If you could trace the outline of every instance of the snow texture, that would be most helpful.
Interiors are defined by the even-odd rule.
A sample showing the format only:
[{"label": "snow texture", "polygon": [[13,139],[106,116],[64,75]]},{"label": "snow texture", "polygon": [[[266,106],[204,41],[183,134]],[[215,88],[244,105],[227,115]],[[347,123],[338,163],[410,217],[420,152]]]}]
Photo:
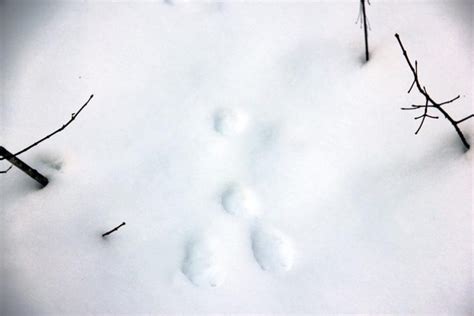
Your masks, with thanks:
[{"label": "snow texture", "polygon": [[221,134],[226,136],[230,136],[238,134],[243,132],[246,128],[248,119],[245,114],[240,111],[236,109],[221,109],[216,112],[214,116],[214,127],[217,132]]},{"label": "snow texture", "polygon": [[219,247],[217,242],[212,240],[199,240],[192,242],[188,245],[185,258],[183,262],[182,269],[183,273],[188,277],[191,282],[198,286],[209,287],[214,287],[218,286],[224,282],[226,274],[223,265],[219,256]]},{"label": "snow texture", "polygon": [[250,218],[252,217],[256,217],[260,215],[260,208],[257,196],[251,189],[245,186],[237,184],[232,184],[223,192],[221,200],[223,208],[229,213],[233,215]]},{"label": "snow texture", "polygon": [[[443,118],[427,121],[415,137],[419,113],[399,109],[425,101],[416,92],[406,93],[413,78],[393,34],[399,33],[412,61],[418,60],[419,77],[430,93],[439,102],[462,95],[447,108],[456,120],[472,113],[473,2],[469,0],[373,1],[368,5],[370,62],[364,63],[363,31],[354,23],[359,9],[359,0],[329,1],[69,1],[0,1],[0,144],[14,153],[64,124],[93,92],[93,100],[67,129],[19,157],[51,180],[44,189],[16,168],[0,176],[0,315],[72,315],[307,314],[431,314],[472,315],[473,293],[472,264],[472,179],[473,150],[465,152],[451,125]],[[459,125],[474,144],[474,118]],[[100,235],[123,222],[128,224],[104,239]],[[0,160],[0,171],[10,166]]]},{"label": "snow texture", "polygon": [[263,270],[274,272],[282,272],[290,270],[292,267],[294,259],[294,250],[292,244],[284,234],[274,228],[260,226],[254,230],[251,237],[252,241],[252,249],[256,260]]}]

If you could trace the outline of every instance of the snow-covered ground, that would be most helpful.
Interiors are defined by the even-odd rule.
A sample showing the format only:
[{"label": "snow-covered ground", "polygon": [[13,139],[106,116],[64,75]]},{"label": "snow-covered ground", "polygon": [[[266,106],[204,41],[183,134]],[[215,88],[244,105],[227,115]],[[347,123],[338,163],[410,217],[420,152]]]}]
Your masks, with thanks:
[{"label": "snow-covered ground", "polygon": [[[413,111],[400,111],[400,107],[424,101],[418,93],[405,94],[413,78],[393,34],[398,32],[412,60],[417,59],[420,78],[434,98],[439,102],[461,95],[448,109],[456,119],[472,113],[473,72],[473,5],[471,1],[373,1],[369,8],[371,61],[363,64],[363,33],[355,23],[359,1],[289,2],[194,2],[178,1],[90,2],[3,2],[0,6],[1,66],[0,143],[14,152],[61,126],[94,93],[91,103],[66,130],[20,157],[51,179],[43,190],[16,168],[0,177],[1,314],[69,314],[324,313],[431,313],[470,314],[473,300],[472,255],[472,150],[465,153],[453,128],[445,119],[427,121],[417,137]],[[474,143],[473,120],[461,124],[464,132]],[[124,221],[128,224],[104,239],[101,234]],[[10,166],[2,160],[0,170]]]}]

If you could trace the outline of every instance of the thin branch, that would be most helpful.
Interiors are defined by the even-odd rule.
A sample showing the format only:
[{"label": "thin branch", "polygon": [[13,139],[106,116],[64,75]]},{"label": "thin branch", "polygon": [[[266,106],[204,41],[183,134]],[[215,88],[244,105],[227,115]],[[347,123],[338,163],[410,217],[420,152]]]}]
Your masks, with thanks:
[{"label": "thin branch", "polygon": [[[428,103],[428,99],[426,99],[426,104],[424,108],[424,114],[422,116],[422,120],[416,132],[415,133],[416,136],[421,129],[424,123],[425,119],[427,116],[427,112],[428,106],[427,108]],[[423,88],[426,93],[426,90],[424,86]]]},{"label": "thin branch", "polygon": [[370,61],[369,60],[369,55],[368,38],[367,19],[365,7],[365,1],[367,0],[361,0],[361,5],[362,13],[364,28],[365,47],[365,52],[366,62]]},{"label": "thin branch", "polygon": [[433,116],[426,114],[426,115],[424,114],[422,115],[421,115],[417,117],[413,118],[416,120],[421,119],[419,118],[425,117],[433,119],[439,119],[439,117],[437,116]]},{"label": "thin branch", "polygon": [[458,121],[455,122],[458,124],[459,124],[473,117],[474,117],[474,114],[472,114]]},{"label": "thin branch", "polygon": [[[407,93],[409,94],[414,86],[416,81],[416,79],[414,79]],[[417,74],[418,70],[417,66],[417,62],[415,59],[415,74]]]},{"label": "thin branch", "polygon": [[[415,133],[416,135],[420,130],[426,117],[433,118],[435,117],[427,114],[428,108],[434,107],[451,123],[461,140],[464,146],[469,150],[470,146],[461,130],[458,125],[462,122],[474,116],[474,114],[470,115],[463,119],[459,121],[455,121],[441,106],[452,102],[456,100],[460,97],[459,95],[451,100],[440,103],[435,102],[427,92],[425,87],[422,87],[419,81],[418,74],[417,63],[415,60],[415,66],[414,68],[403,45],[398,34],[394,34],[399,44],[406,61],[413,75],[414,79],[409,91],[410,92],[413,87],[416,86],[419,92],[425,97],[426,101],[425,106],[413,105],[411,107],[418,108],[424,108],[424,114],[418,118],[422,118],[420,125]],[[408,108],[402,108],[405,109],[410,109]]]},{"label": "thin branch", "polygon": [[1,171],[0,170],[0,174],[6,174],[11,168],[12,170],[12,165],[10,165],[10,167],[5,170]]},{"label": "thin branch", "polygon": [[[68,125],[74,121],[75,119],[80,113],[88,104],[93,97],[95,95],[91,95],[87,101],[81,106],[77,112],[72,114],[70,120],[63,125],[58,129],[39,140],[32,144],[19,151],[14,154],[12,154],[12,158],[13,156],[15,157],[25,152],[51,137],[65,129]],[[6,159],[11,157],[7,157],[3,156],[4,157],[0,157],[0,161]]]},{"label": "thin branch", "polygon": [[359,10],[359,12],[357,18],[355,22],[355,24],[358,24],[360,20],[360,27],[362,30],[362,18],[361,20],[362,14],[362,3],[360,3]]},{"label": "thin branch", "polygon": [[127,224],[124,222],[122,223],[116,227],[109,231],[101,235],[103,236],[101,237],[105,237],[110,234],[116,231],[121,227]]},{"label": "thin branch", "polygon": [[438,104],[440,106],[450,103],[460,98],[460,95],[459,95],[454,98],[448,101],[443,102]]},{"label": "thin branch", "polygon": [[427,107],[432,108],[436,107],[432,105],[420,105],[414,104],[410,106],[414,107],[413,108],[417,109]]}]

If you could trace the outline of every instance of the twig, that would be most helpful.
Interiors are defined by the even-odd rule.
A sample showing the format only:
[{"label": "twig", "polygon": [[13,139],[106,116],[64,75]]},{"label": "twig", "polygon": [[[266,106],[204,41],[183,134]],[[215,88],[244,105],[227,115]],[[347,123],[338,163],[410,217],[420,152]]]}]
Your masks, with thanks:
[{"label": "twig", "polygon": [[21,170],[39,183],[44,187],[50,182],[47,178],[17,157],[15,156],[10,152],[2,146],[0,146],[0,156],[7,157],[6,159],[13,165],[20,169]]},{"label": "twig", "polygon": [[[418,134],[418,133],[421,129],[424,123],[425,119],[427,116],[428,106],[427,108],[428,103],[428,99],[426,99],[425,107],[424,108],[424,112],[422,116],[421,115],[422,119],[422,120],[416,132],[415,131],[415,135]],[[423,89],[425,92],[426,94],[426,89],[424,86]]]},{"label": "twig", "polygon": [[369,56],[368,39],[367,20],[366,12],[365,7],[365,1],[367,0],[361,0],[361,7],[363,18],[364,29],[365,47],[365,53],[366,61],[369,61]]},{"label": "twig", "polygon": [[472,114],[458,121],[455,122],[458,124],[462,123],[462,122],[467,120],[473,117],[474,117],[474,114]]},{"label": "twig", "polygon": [[10,167],[5,170],[1,171],[0,170],[0,174],[6,174],[11,168],[12,170],[12,166],[14,165],[10,165]]},{"label": "twig", "polygon": [[101,235],[103,236],[101,237],[105,237],[110,234],[116,231],[121,227],[127,224],[124,222],[122,223],[116,227],[109,231]]},{"label": "twig", "polygon": [[0,161],[6,159],[13,157],[15,157],[25,152],[51,137],[65,129],[72,122],[88,104],[93,97],[95,95],[91,95],[87,101],[83,104],[77,112],[72,114],[70,120],[63,125],[58,129],[46,136],[32,144],[17,152],[8,157],[4,156],[0,157]]},{"label": "twig", "polygon": [[[411,91],[415,84],[415,79],[414,79],[407,93],[409,94]],[[415,73],[417,74],[418,69],[417,65],[417,61],[415,59]]]},{"label": "twig", "polygon": [[[454,128],[461,140],[464,146],[469,150],[470,146],[461,130],[458,125],[462,122],[474,116],[474,113],[458,121],[456,121],[446,112],[442,106],[443,105],[450,103],[456,100],[461,96],[458,96],[452,99],[444,102],[438,103],[433,100],[426,90],[426,88],[421,86],[418,76],[417,62],[415,60],[415,68],[412,64],[402,43],[398,34],[394,34],[402,50],[403,54],[414,77],[414,80],[412,86],[409,91],[409,93],[414,85],[415,85],[420,93],[425,97],[426,101],[425,105],[422,106],[418,105],[412,105],[412,107],[416,109],[420,108],[424,108],[424,114],[418,118],[422,118],[420,125],[415,133],[416,135],[420,130],[426,117],[436,118],[428,114],[428,108],[434,108],[441,112],[446,119],[452,124]],[[412,108],[402,108],[403,110],[407,110]]]},{"label": "twig", "polygon": [[460,98],[460,95],[459,95],[454,98],[448,101],[443,102],[438,104],[440,106],[450,103]]}]

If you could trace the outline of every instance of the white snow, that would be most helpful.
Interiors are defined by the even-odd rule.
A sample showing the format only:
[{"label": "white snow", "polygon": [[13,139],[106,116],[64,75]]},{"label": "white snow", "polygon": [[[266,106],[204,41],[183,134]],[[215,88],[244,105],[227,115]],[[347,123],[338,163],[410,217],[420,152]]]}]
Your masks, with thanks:
[{"label": "white snow", "polygon": [[[211,2],[174,0],[166,1],[2,1],[0,5],[0,144],[14,152],[63,125],[93,92],[94,99],[65,130],[19,157],[51,180],[42,190],[16,167],[0,177],[0,315],[275,314],[472,314],[473,291],[472,266],[472,150],[465,152],[452,126],[445,119],[429,120],[415,137],[417,111],[400,111],[400,107],[425,101],[417,92],[406,93],[413,79],[393,34],[399,33],[411,59],[417,60],[420,79],[434,98],[441,102],[461,94],[460,99],[446,107],[456,120],[472,113],[473,4],[470,0],[372,1],[369,7],[371,61],[363,64],[363,32],[355,23],[360,1],[231,1]],[[462,123],[461,128],[474,144],[473,119]],[[104,239],[100,235],[123,222],[128,224]],[[0,171],[10,166],[0,160]]]},{"label": "white snow", "polygon": [[218,242],[214,240],[192,240],[187,247],[186,256],[182,265],[182,271],[189,279],[193,283],[198,286],[216,287],[224,282],[226,275],[225,268],[219,257],[220,253]]},{"label": "white snow", "polygon": [[238,184],[231,184],[222,194],[222,205],[225,210],[229,213],[233,215],[245,217],[256,217],[260,215],[261,210],[259,204],[257,195],[249,188],[245,186]]},{"label": "white snow", "polygon": [[236,109],[221,109],[217,110],[214,116],[214,127],[217,132],[223,135],[228,136],[238,134],[244,131],[247,125],[248,119],[245,114],[240,111]]}]

